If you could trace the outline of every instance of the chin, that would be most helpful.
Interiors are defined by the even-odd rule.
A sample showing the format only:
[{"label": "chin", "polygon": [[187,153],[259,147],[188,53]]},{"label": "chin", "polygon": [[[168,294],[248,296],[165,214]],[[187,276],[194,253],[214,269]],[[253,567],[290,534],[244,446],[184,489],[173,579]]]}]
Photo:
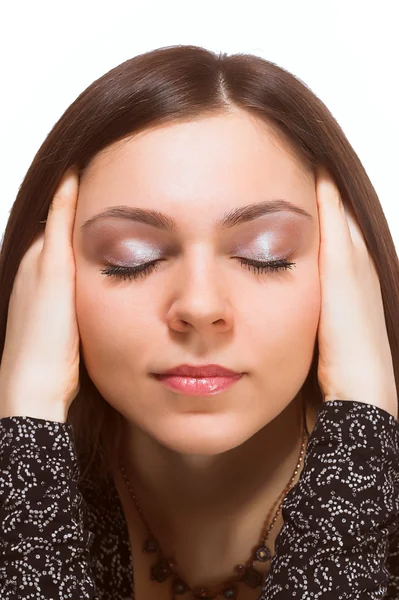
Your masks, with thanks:
[{"label": "chin", "polygon": [[244,443],[260,429],[251,429],[251,424],[243,422],[242,417],[200,413],[192,413],[173,419],[173,423],[163,423],[162,431],[148,431],[147,433],[163,446],[179,454],[211,456],[221,454],[239,446]]}]

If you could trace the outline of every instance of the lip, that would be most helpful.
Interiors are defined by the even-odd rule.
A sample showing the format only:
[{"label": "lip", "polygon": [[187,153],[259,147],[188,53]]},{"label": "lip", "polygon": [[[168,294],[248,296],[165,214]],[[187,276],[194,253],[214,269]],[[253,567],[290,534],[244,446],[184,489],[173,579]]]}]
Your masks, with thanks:
[{"label": "lip", "polygon": [[157,373],[156,375],[169,376],[177,376],[185,378],[203,378],[226,377],[236,377],[243,374],[232,370],[217,364],[199,365],[182,364],[176,367],[174,367],[161,373]]},{"label": "lip", "polygon": [[213,395],[226,390],[229,388],[243,376],[243,373],[239,374],[237,374],[227,376],[205,377],[192,377],[162,374],[155,374],[155,378],[172,391],[179,392],[186,395],[201,396]]}]

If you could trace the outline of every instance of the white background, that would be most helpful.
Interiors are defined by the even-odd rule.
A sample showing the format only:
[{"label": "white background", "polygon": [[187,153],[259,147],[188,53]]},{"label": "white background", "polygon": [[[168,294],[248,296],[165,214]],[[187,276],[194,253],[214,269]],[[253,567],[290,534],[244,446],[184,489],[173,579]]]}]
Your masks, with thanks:
[{"label": "white background", "polygon": [[399,0],[201,0],[159,0],[121,1],[69,0],[65,2],[50,0],[11,0],[0,11],[1,23],[0,47],[1,85],[1,176],[0,231],[3,235],[11,207],[23,178],[36,152],[49,131],[64,111],[91,82],[126,59],[158,47],[179,44],[195,44],[217,51],[254,53],[277,63],[304,81],[328,107],[341,126],[364,165],[379,196],[398,251],[399,247],[399,83]]}]

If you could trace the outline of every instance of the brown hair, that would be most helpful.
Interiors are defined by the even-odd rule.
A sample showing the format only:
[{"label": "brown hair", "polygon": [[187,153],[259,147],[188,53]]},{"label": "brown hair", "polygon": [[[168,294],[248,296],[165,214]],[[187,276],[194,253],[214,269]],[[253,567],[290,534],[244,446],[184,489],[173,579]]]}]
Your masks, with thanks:
[{"label": "brown hair", "polygon": [[[399,389],[399,272],[398,259],[388,225],[376,192],[359,159],[339,125],[322,101],[300,80],[274,63],[253,55],[216,53],[192,45],[179,45],[159,49],[134,57],[111,70],[93,83],[72,103],[52,129],[37,153],[23,181],[11,211],[3,239],[0,260],[0,349],[3,354],[8,306],[15,276],[22,258],[35,237],[41,230],[40,221],[46,218],[53,195],[64,172],[74,163],[83,171],[98,152],[114,142],[143,130],[178,120],[188,120],[236,108],[244,110],[263,121],[270,130],[282,138],[301,163],[313,173],[318,166],[326,167],[335,180],[345,204],[350,207],[359,224],[379,276],[397,389]],[[92,465],[100,478],[108,476],[120,440],[122,416],[105,401],[92,382],[81,357],[80,376],[80,391],[70,407],[68,418],[73,427],[77,451],[82,467],[81,480]],[[313,361],[302,391],[307,400],[319,404],[323,401],[317,378],[318,349],[316,343]]]}]

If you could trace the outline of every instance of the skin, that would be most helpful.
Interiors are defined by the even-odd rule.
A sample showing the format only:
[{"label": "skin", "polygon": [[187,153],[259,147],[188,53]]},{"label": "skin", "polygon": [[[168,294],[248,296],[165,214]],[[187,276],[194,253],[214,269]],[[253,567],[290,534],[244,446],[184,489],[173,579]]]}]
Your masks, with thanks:
[{"label": "skin", "polygon": [[[284,141],[277,138],[263,123],[236,108],[230,112],[154,128],[117,143],[96,156],[81,177],[73,238],[76,272],[76,310],[83,355],[89,375],[104,398],[125,417],[121,455],[136,494],[155,533],[165,550],[174,549],[180,571],[191,585],[216,583],[232,574],[233,565],[246,560],[257,541],[266,515],[271,519],[297,464],[302,438],[300,390],[308,374],[317,337],[321,301],[318,259],[320,236],[314,176],[303,167]],[[171,391],[149,375],[183,363],[216,363],[246,374],[228,390],[213,396],[188,396]],[[222,231],[215,229],[216,220],[232,209],[275,198],[288,200],[307,211],[312,219],[282,210]],[[116,204],[165,212],[178,223],[174,234],[126,219],[107,218],[81,230],[87,219]],[[108,261],[134,265],[164,258],[148,275],[131,281],[104,276],[100,271],[108,265]],[[115,480],[125,513],[134,552],[140,524],[121,474],[115,471]],[[238,257],[268,260],[281,257],[295,263],[292,269],[258,274],[239,262]],[[280,517],[270,535],[271,549],[283,522]],[[316,416],[313,408],[308,414],[308,430],[313,430]]]}]

